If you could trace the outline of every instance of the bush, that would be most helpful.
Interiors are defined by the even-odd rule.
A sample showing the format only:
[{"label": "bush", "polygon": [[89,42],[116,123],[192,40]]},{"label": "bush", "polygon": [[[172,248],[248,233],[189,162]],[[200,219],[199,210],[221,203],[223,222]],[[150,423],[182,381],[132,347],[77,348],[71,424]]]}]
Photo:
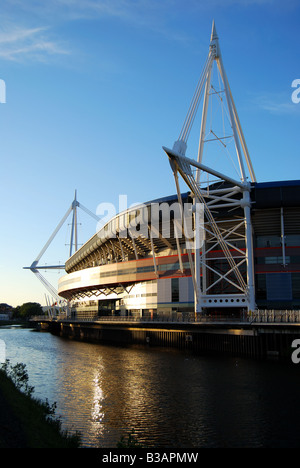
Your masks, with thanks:
[{"label": "bush", "polygon": [[[5,414],[0,414],[0,448],[10,448],[14,447],[31,448],[78,448],[80,444],[80,437],[78,432],[71,436],[67,431],[61,431],[61,421],[55,415],[56,403],[50,405],[47,398],[45,402],[32,397],[34,387],[30,386],[28,382],[28,375],[25,365],[19,363],[12,367],[7,359],[4,364],[0,368],[0,390],[2,401],[2,408],[5,409]],[[1,422],[1,418],[5,417],[6,419]],[[8,443],[8,436],[12,436]]]}]

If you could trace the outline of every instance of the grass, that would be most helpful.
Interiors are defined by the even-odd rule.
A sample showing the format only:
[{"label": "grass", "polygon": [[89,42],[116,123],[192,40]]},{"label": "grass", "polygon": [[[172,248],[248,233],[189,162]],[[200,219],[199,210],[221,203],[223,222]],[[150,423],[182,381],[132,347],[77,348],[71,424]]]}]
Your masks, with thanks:
[{"label": "grass", "polygon": [[44,402],[32,396],[33,388],[28,386],[28,379],[25,367],[21,364],[10,368],[7,361],[0,371],[0,448],[78,448],[80,445],[80,439],[79,434],[69,434],[61,429],[61,423],[59,419],[55,417],[55,404],[50,406],[47,400]]}]

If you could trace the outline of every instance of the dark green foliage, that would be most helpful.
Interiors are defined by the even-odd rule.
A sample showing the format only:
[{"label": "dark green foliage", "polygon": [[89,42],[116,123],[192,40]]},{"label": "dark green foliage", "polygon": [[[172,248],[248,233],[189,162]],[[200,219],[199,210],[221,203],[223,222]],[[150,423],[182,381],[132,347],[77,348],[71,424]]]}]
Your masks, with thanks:
[{"label": "dark green foliage", "polygon": [[117,444],[117,448],[142,448],[143,446],[138,442],[134,433],[134,431],[133,429],[129,435],[128,434],[127,440],[123,435],[120,440]]},{"label": "dark green foliage", "polygon": [[0,369],[0,448],[78,448],[80,445],[80,438],[78,433],[71,435],[61,429],[61,421],[55,415],[56,404],[50,405],[47,400],[44,402],[31,396],[35,389],[28,384],[28,375],[24,364],[19,363],[12,367],[7,359]]},{"label": "dark green foliage", "polygon": [[14,318],[18,318],[27,320],[33,316],[43,315],[43,311],[42,307],[39,303],[33,302],[28,302],[21,305],[22,306],[18,306],[14,309],[13,316]]}]

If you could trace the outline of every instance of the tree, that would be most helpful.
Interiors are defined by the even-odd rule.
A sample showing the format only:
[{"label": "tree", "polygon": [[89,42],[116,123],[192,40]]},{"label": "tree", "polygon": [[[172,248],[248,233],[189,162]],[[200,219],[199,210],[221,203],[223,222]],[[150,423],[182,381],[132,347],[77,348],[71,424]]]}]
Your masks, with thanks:
[{"label": "tree", "polygon": [[26,319],[36,315],[42,315],[43,311],[42,307],[39,303],[33,302],[28,302],[21,305],[18,309],[18,317]]}]

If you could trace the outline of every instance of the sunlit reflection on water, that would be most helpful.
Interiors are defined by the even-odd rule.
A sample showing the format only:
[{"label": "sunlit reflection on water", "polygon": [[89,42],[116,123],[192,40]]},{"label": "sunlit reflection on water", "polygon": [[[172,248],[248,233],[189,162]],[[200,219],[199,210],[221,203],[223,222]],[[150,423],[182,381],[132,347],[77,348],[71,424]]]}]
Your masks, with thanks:
[{"label": "sunlit reflection on water", "polygon": [[104,433],[104,418],[105,412],[104,414],[103,407],[104,397],[102,387],[101,372],[97,369],[95,372],[95,377],[93,381],[94,396],[93,397],[93,404],[91,410],[91,430],[93,434],[93,438],[97,438],[99,436]]},{"label": "sunlit reflection on water", "polygon": [[57,415],[61,417],[63,428],[81,433],[83,447],[116,447],[122,436],[126,436],[133,430],[139,442],[150,447],[224,447],[299,446],[298,423],[300,415],[298,400],[298,390],[300,382],[300,367],[276,362],[262,362],[231,358],[199,356],[175,351],[146,348],[122,348],[75,342],[56,337],[48,333],[39,333],[21,329],[0,329],[0,338],[5,342],[7,358],[13,363],[20,362],[26,364],[31,384],[35,387],[35,396],[57,403]]}]

